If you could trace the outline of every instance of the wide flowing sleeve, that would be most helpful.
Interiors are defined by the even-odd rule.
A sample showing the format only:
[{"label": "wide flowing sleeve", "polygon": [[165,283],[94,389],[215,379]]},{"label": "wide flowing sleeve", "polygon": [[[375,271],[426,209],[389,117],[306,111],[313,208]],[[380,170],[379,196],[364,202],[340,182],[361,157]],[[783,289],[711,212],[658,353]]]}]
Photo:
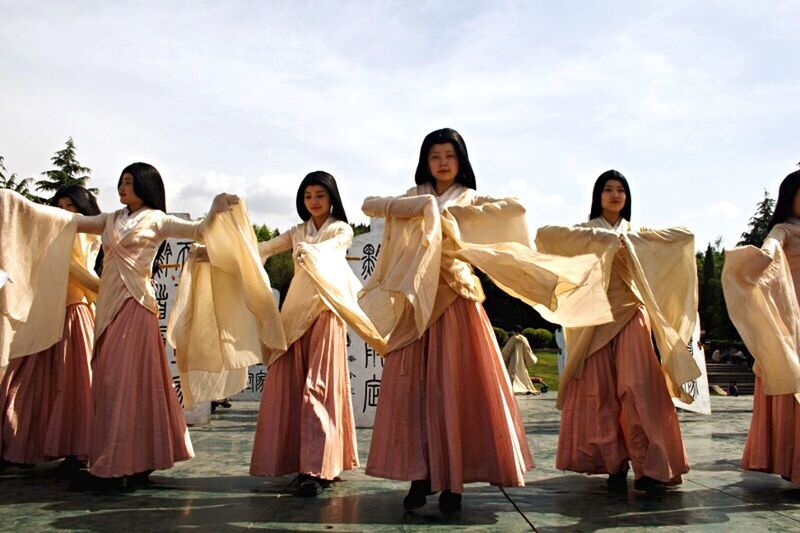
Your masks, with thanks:
[{"label": "wide flowing sleeve", "polygon": [[190,405],[195,402],[223,398],[238,393],[247,386],[247,366],[263,362],[263,353],[286,350],[286,341],[279,314],[266,273],[258,255],[256,239],[244,201],[216,215],[202,228],[202,238],[207,248],[208,262],[201,262],[190,256],[182,272],[175,304],[169,318],[167,339],[175,348],[185,402]]},{"label": "wide flowing sleeve", "polygon": [[800,390],[800,362],[797,357],[800,346],[800,308],[790,268],[783,247],[785,237],[782,226],[775,226],[761,249],[751,246],[745,246],[725,251],[725,261],[722,274],[722,286],[729,315],[748,349],[756,360],[754,371],[760,377],[766,395],[797,394]]},{"label": "wide flowing sleeve", "polygon": [[297,263],[308,275],[326,306],[332,310],[381,355],[386,352],[385,340],[360,306],[358,302],[358,295],[362,285],[345,260],[345,254],[352,241],[353,235],[352,227],[345,223],[337,223],[336,231],[328,238],[315,244],[305,243],[298,247],[296,254]]},{"label": "wide flowing sleeve", "polygon": [[[549,321],[572,327],[602,324],[612,320],[608,299],[603,286],[604,264],[598,254],[574,254],[570,256],[542,252],[530,245],[524,208],[514,199],[478,198],[473,205],[448,208],[443,217],[443,229],[454,244],[453,249],[446,248],[445,252],[465,261],[484,272],[500,288],[510,295],[532,306]],[[571,228],[562,228],[562,238],[570,239]]]},{"label": "wide flowing sleeve", "polygon": [[364,213],[386,217],[378,260],[374,272],[359,294],[359,304],[375,326],[380,335],[386,339],[388,351],[412,342],[425,332],[434,309],[440,271],[442,243],[441,218],[431,195],[419,195],[394,198],[368,198],[363,207]]},{"label": "wide flowing sleeve", "polygon": [[10,359],[40,352],[56,343],[62,337],[69,275],[70,258],[77,224],[74,215],[63,210],[33,203],[13,191],[2,189],[0,194],[0,269],[8,274],[8,280],[0,289],[0,367],[5,367]]},{"label": "wide flowing sleeve", "polygon": [[257,250],[262,264],[270,257],[279,253],[292,249],[292,230],[289,230],[270,240],[259,242],[257,246]]}]

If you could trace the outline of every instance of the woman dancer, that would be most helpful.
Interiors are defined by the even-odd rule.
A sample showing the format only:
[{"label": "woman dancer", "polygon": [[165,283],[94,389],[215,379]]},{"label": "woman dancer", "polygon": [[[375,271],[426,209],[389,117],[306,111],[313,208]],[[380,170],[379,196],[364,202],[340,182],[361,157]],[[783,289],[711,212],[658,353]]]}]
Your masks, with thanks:
[{"label": "woman dancer", "polygon": [[781,184],[774,213],[769,225],[769,233],[760,249],[749,246],[726,251],[726,259],[722,278],[727,307],[732,320],[756,361],[754,368],[756,374],[752,420],[742,459],[743,469],[777,474],[794,484],[800,484],[800,412],[796,393],[800,392],[800,362],[797,357],[800,346],[798,330],[800,282],[800,170],[787,175]]},{"label": "woman dancer", "polygon": [[529,249],[523,209],[513,200],[494,200],[477,197],[475,177],[462,136],[452,128],[431,132],[422,143],[415,179],[417,185],[400,198],[366,198],[363,208],[365,215],[387,217],[378,265],[363,291],[360,302],[381,333],[387,336],[388,345],[366,474],[374,476],[412,482],[403,504],[408,511],[424,505],[429,494],[441,491],[439,507],[446,515],[460,509],[464,483],[482,481],[501,486],[524,486],[523,473],[534,466],[521,420],[492,327],[480,302],[484,299],[482,288],[470,265],[478,266],[506,290],[530,303],[543,302],[553,309],[562,278],[535,264],[541,258]]},{"label": "woman dancer", "polygon": [[[59,342],[41,353],[12,360],[0,384],[0,404],[2,411],[0,446],[3,460],[10,463],[33,464],[56,458],[65,458],[60,468],[66,476],[83,467],[89,454],[91,423],[91,358],[93,346],[94,314],[91,306],[96,297],[99,281],[93,270],[100,243],[96,237],[79,233],[73,240],[63,336]],[[95,198],[84,187],[74,185],[61,188],[50,201],[52,205],[74,213],[90,216],[100,214]]]},{"label": "woman dancer", "polygon": [[[631,461],[635,475],[635,489],[651,492],[664,490],[669,482],[677,483],[688,468],[676,412],[651,339],[651,322],[663,323],[660,316],[654,317],[663,301],[647,302],[643,294],[649,292],[655,278],[642,271],[637,241],[625,240],[631,231],[631,190],[625,177],[614,169],[600,175],[594,185],[589,222],[580,226],[590,229],[585,242],[573,241],[575,247],[606,242],[613,257],[608,293],[614,319],[611,323],[581,330],[565,329],[569,357],[560,381],[559,400],[562,412],[556,461],[556,468],[591,474],[609,474],[607,484],[611,492],[627,491],[627,472]],[[694,264],[693,247],[687,250],[686,243],[692,244],[691,235],[681,229],[671,234],[668,229],[655,244],[663,255],[675,251],[672,242],[682,248],[672,256],[682,259],[683,268],[671,272],[676,293],[685,285],[692,285]],[[548,239],[548,229],[542,229],[536,241],[541,250],[548,250],[548,241],[556,241],[558,237]],[[670,360],[675,347],[663,343],[659,346],[665,361]],[[692,373],[688,354],[676,352]],[[657,340],[666,337],[657,331]],[[621,238],[625,245],[618,249]]]},{"label": "woman dancer", "polygon": [[[0,222],[6,225],[9,246],[0,251],[0,267],[9,271],[14,283],[7,284],[0,295],[0,337],[13,340],[10,349],[4,346],[3,357],[16,357],[15,345],[33,346],[52,335],[53,326],[41,319],[47,312],[39,302],[59,291],[64,243],[75,232],[103,235],[104,262],[99,288],[95,325],[95,349],[92,364],[92,388],[93,418],[88,477],[75,479],[72,487],[78,490],[91,486],[116,487],[144,482],[153,470],[170,468],[175,462],[191,458],[193,454],[182,412],[172,382],[158,325],[157,304],[150,278],[158,267],[154,260],[167,237],[179,237],[201,240],[207,223],[219,212],[229,209],[239,199],[222,193],[215,198],[208,217],[201,222],[189,222],[166,214],[164,184],[157,170],[147,163],[134,163],[123,169],[117,184],[120,201],[126,206],[117,212],[88,216],[78,214],[67,217],[28,202],[18,195],[0,192]],[[18,322],[5,317],[26,316],[27,320]],[[34,242],[36,246],[23,246],[22,239]],[[43,264],[52,275],[42,276]]]},{"label": "woman dancer", "polygon": [[[341,472],[359,466],[352,409],[347,354],[347,331],[344,318],[361,332],[368,322],[356,303],[356,293],[361,286],[346,264],[345,254],[352,241],[353,232],[348,222],[335,179],[328,172],[318,171],[308,174],[302,181],[296,194],[296,209],[303,222],[274,239],[259,244],[259,252],[263,259],[291,248],[295,261],[295,273],[281,310],[281,317],[289,350],[271,358],[263,393],[252,455],[250,473],[259,476],[277,476],[299,471],[298,494],[305,496],[315,496],[328,487]],[[378,337],[373,327],[367,324],[370,333],[362,334],[366,339]],[[362,319],[350,320],[360,314]]]}]

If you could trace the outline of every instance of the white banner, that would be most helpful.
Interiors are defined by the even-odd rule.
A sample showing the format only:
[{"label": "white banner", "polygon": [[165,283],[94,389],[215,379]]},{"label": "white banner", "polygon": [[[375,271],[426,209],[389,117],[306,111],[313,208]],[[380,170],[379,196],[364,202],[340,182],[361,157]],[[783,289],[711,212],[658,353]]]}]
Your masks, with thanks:
[{"label": "white banner", "polygon": [[[348,328],[348,357],[355,424],[361,428],[372,428],[380,390],[380,385],[383,367],[383,359],[364,341],[352,329]],[[370,222],[371,231],[355,237],[347,253],[348,263],[363,285],[371,276],[377,263],[384,224],[384,218],[372,218]]]},{"label": "white banner", "polygon": [[688,347],[702,373],[697,379],[683,385],[683,389],[691,395],[694,399],[693,403],[687,404],[677,399],[673,398],[673,402],[675,406],[685,410],[707,415],[711,414],[711,408],[708,378],[705,361],[705,356],[704,351],[700,343],[700,319],[698,314],[694,331]]}]

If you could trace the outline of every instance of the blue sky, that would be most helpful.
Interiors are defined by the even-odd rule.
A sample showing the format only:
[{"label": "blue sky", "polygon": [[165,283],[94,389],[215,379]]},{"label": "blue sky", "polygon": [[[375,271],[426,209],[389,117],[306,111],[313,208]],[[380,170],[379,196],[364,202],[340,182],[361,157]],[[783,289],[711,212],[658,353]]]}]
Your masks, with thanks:
[{"label": "blue sky", "polygon": [[779,182],[800,160],[800,5],[797,1],[737,2],[260,2],[122,2],[0,2],[0,150],[9,171],[32,177],[49,168],[49,157],[72,135],[82,163],[92,167],[105,211],[118,208],[114,186],[124,165],[140,159],[155,164],[165,177],[169,210],[203,214],[214,193],[224,190],[246,198],[254,221],[283,229],[298,221],[292,202],[300,180],[309,170],[326,169],[338,178],[351,220],[366,221],[359,209],[363,196],[398,194],[410,187],[422,137],[431,130],[446,126],[459,130],[466,139],[481,194],[519,197],[528,208],[531,226],[577,223],[587,216],[593,179],[607,168],[617,168],[631,180],[634,223],[654,227],[684,224],[696,232],[698,248],[722,235],[725,246],[735,244],[765,187],[775,196]]}]

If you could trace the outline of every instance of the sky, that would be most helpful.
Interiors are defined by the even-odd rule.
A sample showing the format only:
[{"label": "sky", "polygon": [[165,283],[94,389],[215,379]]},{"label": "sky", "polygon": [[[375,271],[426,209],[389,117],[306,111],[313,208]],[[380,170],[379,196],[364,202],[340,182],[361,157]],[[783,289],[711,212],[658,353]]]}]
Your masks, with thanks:
[{"label": "sky", "polygon": [[399,195],[411,187],[423,137],[432,130],[452,126],[465,138],[481,195],[518,197],[527,208],[530,226],[575,224],[587,218],[594,178],[611,167],[624,173],[632,187],[633,224],[650,227],[689,226],[700,250],[721,236],[723,246],[735,246],[765,189],[775,198],[780,180],[800,162],[800,1],[527,1],[523,2],[425,1],[194,1],[188,2],[0,1],[0,151],[8,171],[35,178],[50,167],[50,158],[72,135],[81,163],[93,169],[91,185],[100,188],[101,209],[119,209],[115,188],[121,169],[135,160],[153,163],[165,178],[168,211],[203,215],[216,192],[236,193],[246,200],[253,222],[284,230],[299,221],[293,202],[299,182],[310,170],[325,170],[336,176],[351,222],[368,222],[359,209],[365,195]]}]

